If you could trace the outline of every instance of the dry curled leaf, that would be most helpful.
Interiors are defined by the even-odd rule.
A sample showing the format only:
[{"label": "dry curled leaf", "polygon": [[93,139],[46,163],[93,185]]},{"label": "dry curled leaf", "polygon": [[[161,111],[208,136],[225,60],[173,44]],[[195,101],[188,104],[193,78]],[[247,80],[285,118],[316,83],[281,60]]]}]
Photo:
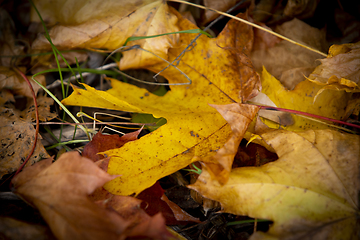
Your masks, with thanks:
[{"label": "dry curled leaf", "polygon": [[326,89],[330,89],[333,90],[351,92],[359,92],[360,90],[359,86],[360,78],[360,42],[352,44],[334,45],[330,47],[328,57],[320,60],[321,64],[312,72],[308,79],[324,87],[316,94],[319,95]]}]

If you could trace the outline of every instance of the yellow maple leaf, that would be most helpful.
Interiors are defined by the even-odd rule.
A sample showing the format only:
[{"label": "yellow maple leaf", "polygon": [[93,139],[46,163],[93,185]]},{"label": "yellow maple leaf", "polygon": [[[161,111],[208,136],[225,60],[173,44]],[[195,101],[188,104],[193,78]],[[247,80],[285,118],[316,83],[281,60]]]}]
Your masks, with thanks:
[{"label": "yellow maple leaf", "polygon": [[254,233],[250,239],[357,239],[358,233],[357,219],[360,213],[358,200],[359,182],[359,165],[360,161],[359,148],[360,140],[359,136],[341,133],[330,130],[312,130],[296,133],[284,130],[277,130],[260,135],[263,141],[276,151],[279,157],[277,161],[258,167],[246,167],[233,169],[228,182],[224,185],[213,179],[210,174],[205,168],[195,184],[188,186],[206,197],[220,202],[225,212],[241,215],[247,215],[254,218],[268,219],[274,222],[267,233],[259,232]]},{"label": "yellow maple leaf", "polygon": [[[214,155],[217,150],[221,148],[231,135],[231,128],[221,115],[208,104],[228,104],[248,99],[256,94],[260,88],[259,78],[246,55],[239,50],[247,49],[247,44],[252,41],[252,30],[244,24],[231,20],[220,35],[215,40],[202,36],[197,40],[196,45],[191,51],[186,52],[177,66],[193,80],[191,85],[171,86],[171,90],[162,97],[156,96],[144,89],[115,80],[111,79],[112,89],[102,92],[85,85],[86,90],[74,89],[74,93],[69,98],[62,100],[64,104],[96,107],[143,113],[151,113],[156,117],[163,117],[167,119],[167,124],[136,141],[127,143],[121,148],[104,152],[111,157],[108,173],[123,175],[105,185],[106,189],[115,194],[126,195],[139,192],[155,183],[155,181],[184,167],[197,159],[193,157],[204,157],[209,155]],[[174,60],[194,38],[195,34],[180,34],[181,48],[174,48],[169,50],[168,57],[170,61]],[[161,74],[168,79],[169,83],[180,83],[187,81],[176,69],[169,68]],[[194,25],[178,14],[180,30],[193,29]],[[161,63],[147,68],[156,72],[166,67],[168,63]],[[245,130],[247,125],[243,124]]]}]

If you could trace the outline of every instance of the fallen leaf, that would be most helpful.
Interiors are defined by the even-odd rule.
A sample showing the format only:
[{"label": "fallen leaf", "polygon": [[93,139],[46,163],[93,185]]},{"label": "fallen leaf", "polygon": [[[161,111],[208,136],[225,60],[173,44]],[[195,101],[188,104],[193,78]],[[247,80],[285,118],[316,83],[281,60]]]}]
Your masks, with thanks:
[{"label": "fallen leaf", "polygon": [[328,57],[324,59],[320,59],[321,64],[312,72],[308,79],[324,87],[316,94],[319,95],[326,89],[329,89],[341,91],[345,90],[347,92],[359,92],[360,90],[358,85],[360,81],[360,42],[353,44],[333,45],[330,47]]},{"label": "fallen leaf", "polygon": [[233,103],[234,104],[222,105],[212,105],[223,117],[230,125],[233,133],[230,139],[226,142],[222,148],[220,148],[214,156],[211,156],[206,159],[205,158],[201,159],[206,162],[207,168],[211,174],[213,178],[220,182],[221,184],[225,184],[227,181],[233,165],[234,158],[238,150],[240,143],[243,138],[247,128],[254,118],[259,109],[257,106],[249,105],[244,105]]},{"label": "fallen leaf", "polygon": [[[282,41],[272,47],[265,49],[255,49],[251,54],[251,59],[255,68],[258,72],[262,71],[263,66],[288,89],[291,90],[300,82],[305,80],[304,76],[308,76],[315,68],[319,63],[315,61],[323,57],[318,54],[296,45],[287,41]],[[328,45],[326,41],[326,35],[324,31],[312,27],[297,19],[292,20],[284,23],[276,28],[276,32],[286,37],[288,37],[298,42],[312,47],[323,52],[327,50]],[[257,46],[257,39],[255,39],[255,46]]]},{"label": "fallen leaf", "polygon": [[[52,27],[49,31],[50,36],[54,45],[60,50],[65,49],[93,48],[113,50],[117,49],[123,45],[128,37],[135,36],[148,36],[179,31],[176,26],[177,18],[169,12],[166,2],[160,1],[146,0],[134,2],[125,0],[121,1],[104,0],[88,1],[84,0],[80,1],[63,1],[49,2],[45,0],[39,0],[34,2],[44,20],[52,24],[59,23]],[[177,46],[178,35],[167,35],[156,38],[150,38],[131,42],[139,45],[143,48],[163,58],[167,58],[167,54],[168,48]],[[121,61],[130,67],[138,65],[140,61],[148,61],[148,65],[160,60],[155,56],[146,52],[138,51],[136,56],[130,56],[125,54]],[[32,48],[36,50],[51,50],[51,47],[44,35],[40,35],[33,43]],[[32,14],[34,21],[38,18],[34,11]]]},{"label": "fallen leaf", "polygon": [[[258,77],[245,53],[250,52],[252,31],[247,25],[231,20],[220,35],[215,40],[202,36],[198,39],[195,47],[181,58],[178,67],[193,80],[191,85],[170,86],[171,90],[161,97],[155,95],[143,89],[111,79],[112,89],[104,92],[85,85],[86,90],[75,88],[71,96],[63,100],[63,104],[106,108],[132,112],[149,113],[153,114],[155,118],[162,117],[167,118],[167,123],[151,133],[138,140],[128,143],[121,148],[104,152],[111,157],[108,173],[113,174],[118,174],[122,176],[105,185],[106,189],[115,194],[128,195],[138,193],[154,184],[157,180],[187,166],[193,161],[195,156],[203,157],[213,154],[225,144],[231,133],[230,127],[218,112],[208,104],[222,105],[244,101],[256,95],[261,87]],[[194,37],[194,34],[180,34],[181,48],[174,48],[169,50],[169,61],[175,60]],[[169,68],[161,74],[168,79],[169,83],[183,83],[188,81],[175,69]],[[178,14],[180,30],[191,29],[196,27]],[[166,62],[149,67],[148,69],[157,72],[167,67]]]},{"label": "fallen leaf", "polygon": [[[24,120],[14,113],[13,109],[6,108],[0,107],[0,138],[2,150],[1,149],[0,156],[1,165],[0,172],[0,178],[4,175],[16,171],[20,167],[23,162],[30,152],[34,143],[35,137],[35,130],[34,125],[30,122]],[[51,156],[49,156],[41,142],[41,136],[39,135],[36,146],[35,150],[28,162],[28,166],[38,161],[43,158],[47,158]]]},{"label": "fallen leaf", "polygon": [[142,200],[146,205],[145,212],[152,216],[160,212],[161,212],[164,217],[166,221],[166,225],[177,225],[182,224],[188,222],[200,222],[198,218],[193,217],[184,211],[177,205],[173,202],[169,200],[165,194],[165,192],[160,185],[158,181],[154,185],[140,193],[137,198]]},{"label": "fallen leaf", "polygon": [[[25,96],[29,98],[32,98],[32,94],[29,86],[27,82],[19,75],[14,71],[7,67],[0,66],[0,90],[7,89],[11,91],[13,93],[19,95]],[[39,85],[32,81],[30,81],[36,96],[37,92],[42,88]],[[39,76],[36,78],[42,85],[46,85],[45,78],[45,76]],[[24,71],[22,68],[19,70]]]},{"label": "fallen leaf", "polygon": [[118,212],[120,216],[124,219],[128,219],[131,224],[127,228],[124,234],[129,237],[149,237],[152,239],[170,239],[174,237],[167,229],[165,224],[165,220],[161,213],[151,216],[147,215],[145,211],[140,207],[142,201],[136,198],[127,196],[117,196],[113,195],[109,198],[104,200],[102,204],[108,208],[113,209]]},{"label": "fallen leaf", "polygon": [[[1,33],[0,38],[0,56],[18,56],[24,54],[24,46],[20,44],[14,44],[19,40],[15,32],[16,32],[15,25],[15,24],[11,16],[8,12],[4,6],[0,10],[0,23],[1,21],[0,30]],[[0,60],[0,66],[6,67],[10,67],[14,65],[14,59],[11,57],[1,57]],[[17,60],[18,62],[18,57]]]},{"label": "fallen leaf", "polygon": [[[52,98],[44,96],[38,96],[36,99],[38,108],[39,120],[45,122],[52,119],[56,118],[58,116],[57,113],[54,113],[50,112],[50,106],[55,102]],[[25,109],[21,112],[20,116],[30,122],[34,122],[36,119],[36,114],[35,110],[34,103],[33,101],[27,101],[27,105]]]},{"label": "fallen leaf", "polygon": [[[254,43],[252,51],[265,51],[271,48],[277,46],[275,45],[279,43],[283,40],[276,36],[274,36],[274,35],[257,28],[254,28]],[[259,22],[260,23],[257,22],[256,24],[266,29],[271,30],[273,30],[272,29],[268,27],[263,23]]]},{"label": "fallen leaf", "polygon": [[27,239],[48,240],[57,240],[52,234],[49,228],[46,226],[38,224],[24,222],[16,219],[0,216],[0,233],[4,239],[21,240]]},{"label": "fallen leaf", "polygon": [[[220,11],[225,12],[236,4],[240,0],[228,0],[218,1],[204,0],[204,6]],[[202,19],[202,25],[205,25],[219,16],[221,16],[219,14],[213,11],[209,10],[205,10]]]},{"label": "fallen leaf", "polygon": [[0,106],[2,106],[7,102],[15,102],[15,100],[14,96],[11,92],[11,91],[4,89],[3,88],[0,92]]},{"label": "fallen leaf", "polygon": [[277,161],[266,164],[260,167],[245,167],[233,169],[228,182],[224,185],[213,179],[205,168],[195,184],[188,186],[206,197],[219,201],[222,205],[224,211],[239,215],[246,215],[254,218],[267,219],[274,222],[267,233],[255,232],[250,239],[358,239],[357,217],[359,213],[358,193],[359,189],[359,147],[360,141],[359,136],[341,133],[330,130],[312,130],[296,133],[283,130],[276,130],[261,135],[262,140],[274,149],[279,157]]},{"label": "fallen leaf", "polygon": [[110,135],[104,135],[100,132],[99,132],[94,136],[90,142],[85,145],[82,154],[83,157],[86,157],[96,162],[105,157],[100,153],[111,149],[118,148],[122,147],[127,142],[136,140],[139,134],[142,129],[126,134],[121,137],[120,136],[116,134]]},{"label": "fallen leaf", "polygon": [[62,155],[56,162],[52,164],[52,159],[41,161],[37,164],[26,168],[14,178],[12,182],[16,193],[32,205],[37,207],[55,235],[59,239],[118,239],[120,234],[124,231],[129,223],[118,216],[116,212],[109,211],[90,201],[87,196],[93,192],[96,188],[100,187],[106,182],[114,178],[96,166],[92,161],[82,157],[76,152],[70,152]]},{"label": "fallen leaf", "polygon": [[315,1],[311,0],[295,1],[297,0],[290,0],[280,4],[275,0],[259,0],[261,1],[256,1],[256,5],[252,13],[255,20],[259,22],[263,22],[267,21],[273,25],[280,22],[281,23],[290,19],[304,19],[311,18],[314,14],[320,1],[318,0]]}]

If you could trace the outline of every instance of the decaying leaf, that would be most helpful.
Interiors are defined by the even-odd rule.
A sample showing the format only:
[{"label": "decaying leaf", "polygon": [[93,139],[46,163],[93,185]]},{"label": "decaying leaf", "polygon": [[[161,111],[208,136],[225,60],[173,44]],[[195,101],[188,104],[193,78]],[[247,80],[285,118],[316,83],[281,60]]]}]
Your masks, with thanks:
[{"label": "decaying leaf", "polygon": [[31,204],[37,207],[57,238],[60,239],[82,239],[86,237],[89,239],[97,239],[101,238],[116,239],[117,233],[123,231],[126,227],[127,223],[123,220],[117,217],[116,213],[109,212],[87,199],[87,195],[113,178],[93,164],[90,160],[80,157],[77,152],[63,154],[53,165],[51,159],[42,161],[35,165],[27,168],[13,179],[13,184],[17,194]]},{"label": "decaying leaf", "polygon": [[283,22],[289,19],[295,18],[300,19],[304,19],[311,18],[315,12],[320,1],[318,0],[303,0],[301,1],[291,0],[284,2],[281,4],[275,0],[261,0],[256,2],[256,6],[252,13],[253,16],[256,21],[263,22],[267,21],[273,24],[280,22]]},{"label": "decaying leaf", "polygon": [[[31,122],[26,121],[17,116],[12,109],[0,107],[0,136],[1,144],[0,159],[1,163],[0,174],[0,178],[5,174],[13,172],[17,170],[30,152],[32,148],[35,138],[35,129]],[[34,163],[38,161],[43,158],[48,158],[49,156],[42,144],[40,134],[39,136],[35,150],[28,162],[29,165]]]},{"label": "decaying leaf", "polygon": [[[6,11],[4,7],[3,6],[0,10],[0,23],[1,21],[0,30],[1,33],[0,38],[0,56],[15,56],[19,55],[24,54],[24,48],[25,47],[20,44],[15,44],[16,42],[15,24],[10,14]],[[13,58],[0,57],[0,66],[7,67],[13,66],[14,62]]]},{"label": "decaying leaf", "polygon": [[[9,90],[13,93],[19,95],[25,96],[27,97],[32,98],[32,96],[31,91],[29,86],[23,78],[14,71],[7,67],[0,66],[0,90],[4,89],[8,89]],[[41,88],[39,85],[32,81],[30,81],[36,95]],[[42,85],[46,85],[45,78],[45,76],[38,76],[37,79]],[[19,70],[23,70],[25,69],[21,69]]]},{"label": "decaying leaf", "polygon": [[137,198],[142,200],[146,205],[145,211],[150,215],[155,215],[160,212],[161,212],[165,219],[167,225],[176,225],[188,222],[200,222],[198,218],[193,217],[184,211],[177,205],[173,202],[169,200],[165,194],[165,192],[162,188],[158,180],[154,185],[146,189],[137,196]]},{"label": "decaying leaf", "polygon": [[[164,229],[161,239],[166,239],[170,236],[165,234],[166,230],[161,215],[154,219],[148,217],[147,219],[139,218],[135,221],[127,216],[127,219],[123,218],[118,212],[104,207],[104,203],[97,204],[91,201],[88,197],[95,189],[100,187],[106,182],[114,178],[99,168],[90,160],[81,156],[76,152],[64,153],[54,164],[51,159],[44,160],[30,167],[25,168],[22,172],[13,179],[13,184],[16,193],[32,205],[37,207],[55,235],[59,239],[123,239],[127,236],[154,236],[154,227],[156,222],[157,226],[155,229]],[[146,228],[149,224],[153,229]]]},{"label": "decaying leaf", "polygon": [[[219,11],[225,12],[236,4],[240,0],[226,0],[218,1],[204,0],[204,6],[205,6],[209,8],[215,9]],[[209,10],[205,10],[202,19],[202,24],[205,25],[205,24],[210,22],[219,16],[219,14],[213,11]]]},{"label": "decaying leaf", "polygon": [[[39,120],[44,122],[53,119],[58,116],[56,115],[58,114],[50,112],[50,106],[55,102],[52,98],[44,96],[38,96],[36,100],[37,100],[38,112],[39,116]],[[36,119],[36,114],[35,110],[34,103],[33,101],[27,101],[27,107],[21,112],[20,116],[25,119],[33,123]]]},{"label": "decaying leaf", "polygon": [[224,185],[213,179],[205,168],[195,184],[189,186],[207,197],[219,201],[226,212],[241,215],[247,215],[254,218],[267,219],[275,221],[267,233],[257,232],[249,239],[357,239],[359,227],[356,222],[360,212],[359,211],[358,193],[359,189],[359,165],[360,161],[359,148],[360,141],[359,136],[341,133],[329,130],[312,130],[296,133],[283,130],[276,130],[261,135],[262,140],[277,152],[279,157],[277,161],[266,164],[260,167],[246,167],[233,169],[228,182]]},{"label": "decaying leaf", "polygon": [[233,161],[238,149],[240,143],[244,136],[246,130],[249,125],[252,121],[259,109],[257,106],[249,105],[243,105],[234,103],[234,104],[212,106],[216,108],[217,110],[224,118],[230,125],[233,133],[231,137],[217,152],[214,156],[210,156],[204,161],[207,162],[207,169],[211,174],[213,178],[218,180],[222,184],[226,183],[232,168]]},{"label": "decaying leaf", "polygon": [[[291,90],[301,81],[305,80],[305,76],[309,76],[309,75],[319,63],[317,60],[323,58],[318,54],[286,41],[281,41],[274,46],[270,47],[273,43],[268,48],[256,49],[251,53],[251,59],[257,71],[261,72],[263,66],[288,89]],[[326,52],[328,47],[325,31],[314,28],[303,22],[297,19],[292,20],[284,23],[276,28],[276,32],[292,39],[298,42],[312,47],[315,49]],[[255,46],[257,46],[259,40],[255,38]],[[272,39],[270,43],[277,40]]]},{"label": "decaying leaf", "polygon": [[[106,184],[105,188],[115,194],[127,195],[140,192],[153,184],[159,179],[185,167],[195,160],[195,156],[204,157],[208,155],[214,155],[216,150],[220,149],[231,135],[230,127],[222,116],[208,104],[216,104],[221,105],[244,101],[256,95],[261,87],[258,77],[245,53],[250,51],[252,39],[252,30],[244,24],[231,20],[220,35],[215,39],[210,39],[203,35],[196,41],[196,46],[182,56],[178,66],[193,82],[189,85],[170,86],[171,90],[161,97],[155,95],[143,89],[111,79],[112,89],[104,92],[85,85],[86,90],[74,89],[74,93],[68,98],[63,100],[63,104],[114,109],[132,112],[150,113],[157,117],[163,117],[167,119],[167,123],[155,131],[135,141],[128,143],[121,148],[104,152],[111,157],[108,173],[113,174],[118,174],[122,176]],[[194,34],[180,34],[181,48],[173,48],[169,50],[169,61],[175,60],[194,37]],[[173,68],[168,68],[162,74],[171,83],[184,83],[188,81],[180,72]],[[196,27],[178,14],[180,30],[192,29]],[[147,68],[157,72],[167,67],[167,63],[161,63]]]},{"label": "decaying leaf", "polygon": [[146,213],[140,206],[142,201],[136,198],[127,196],[113,196],[98,203],[103,205],[108,208],[114,209],[123,219],[128,219],[131,223],[125,231],[124,235],[131,237],[140,237],[138,236],[148,237],[152,239],[159,239],[163,240],[170,239],[174,237],[168,231],[165,224],[165,219],[163,218],[161,212],[152,217],[146,214]]},{"label": "decaying leaf", "polygon": [[[52,2],[41,0],[34,2],[45,21],[51,24],[59,23],[51,28],[49,33],[53,43],[59,49],[90,48],[113,50],[117,49],[123,45],[128,37],[135,36],[149,36],[178,31],[176,25],[177,17],[170,13],[167,4],[162,1],[145,0],[133,2],[124,0],[122,1],[103,0],[89,1],[85,0],[79,1],[67,1],[67,0]],[[157,38],[152,38],[134,41],[133,43],[139,45],[143,48],[161,57],[167,58],[167,54],[168,48],[177,46],[178,35],[168,35]],[[121,61],[123,65],[127,65],[131,67],[138,65],[140,61],[147,61],[149,65],[160,60],[153,55],[140,50],[136,56],[129,56],[125,54]],[[45,37],[42,34],[33,44],[32,48],[38,50],[50,50],[51,46]],[[37,19],[36,13],[33,11],[33,20]]]},{"label": "decaying leaf", "polygon": [[141,129],[134,132],[123,135],[125,136],[120,137],[120,136],[116,134],[110,135],[104,135],[100,132],[97,133],[88,144],[86,144],[82,153],[82,157],[87,157],[95,162],[99,160],[104,158],[104,156],[100,153],[111,149],[118,148],[122,147],[127,142],[136,140],[141,130]]},{"label": "decaying leaf", "polygon": [[352,92],[359,92],[360,90],[359,86],[360,78],[360,42],[357,43],[353,44],[334,45],[330,47],[328,57],[325,59],[321,59],[321,65],[316,68],[309,77],[309,81],[310,80],[320,85],[325,86],[316,94],[318,95],[322,93],[325,89],[329,89],[341,91]]}]

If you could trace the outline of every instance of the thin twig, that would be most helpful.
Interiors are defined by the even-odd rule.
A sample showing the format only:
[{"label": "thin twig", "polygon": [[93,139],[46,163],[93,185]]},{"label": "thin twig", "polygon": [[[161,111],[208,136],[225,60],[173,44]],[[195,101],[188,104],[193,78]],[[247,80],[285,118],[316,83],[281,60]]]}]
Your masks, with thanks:
[{"label": "thin twig", "polygon": [[[143,126],[141,125],[152,126],[156,126],[156,124],[154,123],[138,123],[120,122],[95,122],[95,124],[114,125],[138,125]],[[58,122],[43,122],[45,123],[40,123],[40,125],[69,125],[73,126],[82,125],[89,125],[94,124],[93,122],[83,123],[76,123]]]},{"label": "thin twig", "polygon": [[[117,64],[115,63],[112,63],[105,65],[94,69],[98,70],[104,70],[112,68],[117,67]],[[56,80],[51,84],[46,87],[47,89],[51,89],[59,86],[60,84],[61,86],[61,82],[60,80]],[[80,76],[80,74],[76,74],[78,75],[72,76],[70,78],[64,79],[63,83],[66,84],[79,78]],[[89,75],[94,74],[92,73],[86,72],[81,74],[84,78],[85,77]]]}]

